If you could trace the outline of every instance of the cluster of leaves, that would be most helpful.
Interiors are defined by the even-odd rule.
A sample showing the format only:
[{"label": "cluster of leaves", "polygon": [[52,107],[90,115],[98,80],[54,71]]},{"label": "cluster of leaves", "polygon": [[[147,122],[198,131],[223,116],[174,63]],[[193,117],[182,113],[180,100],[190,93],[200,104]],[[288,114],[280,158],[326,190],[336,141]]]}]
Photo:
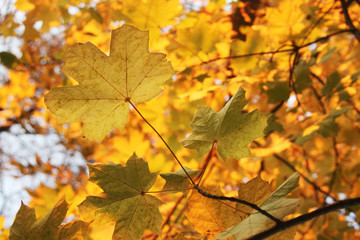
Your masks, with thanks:
[{"label": "cluster of leaves", "polygon": [[[60,167],[40,158],[41,153],[34,153],[35,165],[29,153],[25,162],[11,155],[10,167],[21,172],[18,177],[41,172],[56,179],[55,186],[40,185],[36,190],[28,190],[32,198],[30,208],[22,205],[10,230],[2,227],[1,237],[36,239],[79,239],[89,237],[93,239],[155,239],[159,236],[168,239],[206,239],[248,238],[291,222],[282,219],[290,214],[304,216],[313,209],[343,198],[354,198],[352,205],[359,205],[359,147],[359,107],[358,56],[360,36],[357,19],[360,14],[360,4],[356,1],[232,1],[187,2],[180,4],[178,0],[128,1],[50,1],[18,0],[15,5],[17,10],[4,16],[1,31],[5,39],[18,38],[22,40],[21,55],[4,51],[0,53],[1,62],[9,71],[2,83],[0,105],[0,132],[17,136],[12,129],[20,127],[25,135],[43,136],[56,131],[65,154],[79,152],[89,164],[90,181],[83,166],[75,173],[71,170],[71,163]],[[319,236],[339,239],[355,239],[359,234],[354,230],[359,226],[358,207],[349,207],[341,213],[334,212],[275,235],[271,239],[314,239]],[[298,185],[301,176],[295,198],[286,198]],[[17,19],[16,13],[25,12],[25,21]],[[121,21],[129,24],[112,31],[110,40],[110,29],[115,29]],[[56,117],[45,111],[46,106]],[[72,204],[68,206],[63,196]],[[161,84],[166,86],[162,94]],[[63,62],[62,73],[58,70]],[[318,216],[329,212],[323,210]]]},{"label": "cluster of leaves", "polygon": [[[128,117],[129,103],[138,111],[134,104],[151,99],[159,93],[159,85],[170,78],[174,72],[162,53],[149,53],[147,49],[148,34],[128,25],[124,26],[113,31],[110,48],[110,55],[106,56],[91,43],[74,45],[67,50],[63,57],[64,63],[63,71],[78,81],[80,85],[54,88],[45,97],[46,106],[58,117],[60,122],[84,121],[83,134],[88,139],[102,140],[113,127],[124,127]],[[161,235],[162,217],[158,209],[162,201],[148,193],[156,181],[157,173],[150,173],[148,165],[145,161],[134,154],[127,162],[125,167],[120,164],[106,163],[88,165],[90,173],[90,180],[100,186],[103,191],[99,196],[89,196],[79,205],[80,215],[84,215],[91,222],[99,218],[103,220],[110,216],[109,221],[116,221],[113,239],[140,239],[147,228],[157,235]],[[225,160],[229,157],[240,159],[250,154],[247,146],[252,140],[262,136],[266,125],[267,117],[256,111],[249,113],[240,112],[247,104],[244,91],[241,87],[220,112],[214,112],[211,108],[199,107],[192,122],[193,134],[184,140],[184,147],[197,149],[200,156],[210,151],[212,147],[216,145],[220,156]],[[231,227],[217,237],[221,239],[235,235],[237,239],[246,238],[263,231],[267,225],[267,216],[255,212],[250,215],[252,209],[244,209],[240,204],[232,207],[238,211],[232,212],[233,218],[238,220],[233,227],[224,218],[231,208],[211,199],[205,201],[200,188],[199,193],[193,192],[189,199],[189,210],[187,216],[197,230],[199,221],[199,215],[206,216],[201,210],[209,207],[214,209],[223,216],[210,215],[212,219],[205,220],[216,225],[220,221]],[[46,225],[26,226],[36,220],[34,210],[23,205],[16,217],[13,225],[10,229],[10,239],[22,238],[55,239],[63,236],[72,237],[69,233],[63,233],[61,229],[66,229],[75,235],[87,225],[80,221],[80,226],[75,230],[67,225],[75,226],[79,221],[75,220],[61,227],[58,232]],[[281,219],[294,211],[298,204],[298,199],[282,199],[297,186],[298,178],[292,177],[269,197],[270,191],[264,192],[261,188],[268,185],[259,178],[254,179],[260,183],[249,182],[245,187],[252,185],[262,193],[255,191],[252,195],[260,195],[248,202],[256,205],[259,199],[266,200],[260,205],[261,209],[277,219]],[[174,173],[161,174],[166,181],[163,191],[175,191],[189,189],[189,180],[193,183],[192,177],[196,177],[200,172],[185,168]],[[63,220],[66,210],[57,206],[47,216],[58,219],[57,225]],[[219,232],[219,228],[206,226],[198,229],[205,236]],[[48,224],[51,222],[46,215],[40,222]],[[240,195],[251,191],[239,191]]]}]

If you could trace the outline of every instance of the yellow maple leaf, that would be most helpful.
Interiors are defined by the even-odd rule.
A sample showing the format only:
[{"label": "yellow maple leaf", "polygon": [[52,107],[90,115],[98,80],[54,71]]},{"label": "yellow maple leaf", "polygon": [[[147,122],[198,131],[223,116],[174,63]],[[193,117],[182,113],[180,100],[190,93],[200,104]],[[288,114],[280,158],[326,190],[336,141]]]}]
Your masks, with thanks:
[{"label": "yellow maple leaf", "polygon": [[90,140],[96,140],[101,141],[113,127],[123,128],[127,122],[129,111],[129,102],[138,103],[150,100],[159,94],[162,90],[159,86],[171,78],[174,72],[173,68],[162,53],[148,53],[148,32],[140,30],[132,26],[126,25],[112,31],[109,57],[89,42],[83,44],[74,44],[66,51],[63,57],[65,63],[62,71],[76,80],[80,85],[54,88],[45,96],[45,103],[50,111],[56,115],[60,123],[79,121],[84,122],[83,135]]},{"label": "yellow maple leaf", "polygon": [[[217,200],[205,197],[196,191],[193,190],[189,198],[188,203],[188,211],[185,216],[190,220],[196,230],[208,239],[215,239],[215,235],[217,235],[238,222],[241,221],[241,217],[236,209],[234,204],[230,202],[224,202]],[[206,189],[206,192],[218,195],[223,196],[223,194],[219,188],[212,187],[211,189]]]},{"label": "yellow maple leaf", "polygon": [[10,234],[9,239],[14,240],[33,239],[42,240],[46,240],[85,239],[86,234],[89,223],[84,222],[79,220],[74,220],[65,224],[60,225],[64,219],[68,210],[69,206],[63,197],[57,202],[53,208],[49,211],[47,215],[42,218],[37,220],[34,208],[29,207],[22,203],[20,208],[17,213],[14,221],[10,229]]}]

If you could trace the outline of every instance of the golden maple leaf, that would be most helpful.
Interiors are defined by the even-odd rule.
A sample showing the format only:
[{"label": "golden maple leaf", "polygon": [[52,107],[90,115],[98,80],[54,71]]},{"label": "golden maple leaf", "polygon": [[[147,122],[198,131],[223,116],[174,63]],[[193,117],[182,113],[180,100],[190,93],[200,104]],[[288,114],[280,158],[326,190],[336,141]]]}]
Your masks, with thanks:
[{"label": "golden maple leaf", "polygon": [[90,140],[96,140],[101,141],[114,127],[123,128],[127,122],[129,111],[129,102],[138,103],[148,101],[158,95],[162,90],[159,86],[171,78],[174,72],[173,68],[162,53],[149,53],[148,49],[149,33],[129,25],[125,25],[112,31],[109,57],[91,43],[75,44],[68,48],[63,57],[64,63],[62,71],[76,80],[80,85],[54,88],[45,96],[45,103],[49,110],[57,116],[59,124],[77,121],[83,121],[83,135]]}]

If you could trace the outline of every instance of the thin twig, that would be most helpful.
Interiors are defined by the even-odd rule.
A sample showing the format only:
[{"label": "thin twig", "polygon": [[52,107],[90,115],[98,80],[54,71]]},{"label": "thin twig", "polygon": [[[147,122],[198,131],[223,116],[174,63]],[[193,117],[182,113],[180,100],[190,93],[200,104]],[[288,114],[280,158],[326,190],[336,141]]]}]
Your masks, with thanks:
[{"label": "thin twig", "polygon": [[334,136],[333,139],[333,147],[335,155],[335,164],[329,184],[328,189],[329,187],[329,192],[331,192],[335,182],[336,178],[337,172],[340,166],[339,161],[339,153],[336,146],[337,144],[336,138]]},{"label": "thin twig", "polygon": [[223,200],[227,201],[236,202],[250,207],[257,211],[266,216],[270,219],[274,221],[276,224],[277,225],[282,225],[282,221],[272,215],[255,204],[239,199],[238,198],[221,196],[213,195],[209,193],[205,192],[197,185],[196,184],[195,188],[199,193],[205,197],[218,200]]},{"label": "thin twig", "polygon": [[298,172],[299,174],[303,179],[314,187],[314,189],[322,193],[326,196],[330,196],[332,198],[336,200],[337,198],[333,196],[332,196],[330,192],[327,192],[321,189],[316,183],[312,181],[304,175],[301,171],[297,170],[294,166],[285,159],[281,157],[281,156],[277,154],[273,154],[274,157],[278,160],[285,164],[288,167],[295,172]]},{"label": "thin twig", "polygon": [[285,102],[283,99],[282,101],[281,101],[269,112],[274,113],[275,113],[282,107]]},{"label": "thin twig", "polygon": [[334,1],[332,5],[328,10],[324,12],[322,16],[320,17],[319,18],[309,29],[306,34],[304,38],[303,38],[304,40],[308,38],[308,37],[315,28],[324,18],[335,6],[336,5],[336,1]]},{"label": "thin twig", "polygon": [[200,183],[210,161],[212,157],[215,144],[215,141],[212,145],[211,149],[208,153],[205,159],[200,168],[201,170],[202,168],[202,171],[199,176],[198,176],[193,180],[198,182],[197,183],[199,186],[200,184]]},{"label": "thin twig", "polygon": [[320,106],[321,110],[323,114],[326,114],[326,108],[324,104],[321,99],[321,97],[317,92],[314,86],[312,85],[311,84],[311,88]]},{"label": "thin twig", "polygon": [[190,182],[194,185],[195,185],[195,183],[183,166],[180,161],[170,147],[167,143],[163,138],[159,132],[150,124],[140,112],[130,100],[127,100],[129,103],[135,110],[140,116],[153,130],[159,137],[166,146],[173,156],[185,173]]},{"label": "thin twig", "polygon": [[297,225],[301,224],[308,221],[312,219],[326,214],[337,210],[353,206],[360,205],[360,198],[349,198],[351,199],[342,200],[335,203],[318,209],[309,213],[304,214],[300,216],[287,221],[283,221],[282,224],[276,225],[273,227],[267,230],[253,236],[247,239],[248,240],[262,240],[275,234]]},{"label": "thin twig", "polygon": [[175,211],[179,205],[182,200],[183,200],[185,196],[183,193],[177,200],[174,205],[173,207],[167,216],[162,225],[162,229],[166,224],[168,224],[172,215]]},{"label": "thin twig", "polygon": [[[327,196],[329,196],[336,200],[336,198],[332,196],[331,195],[330,193],[323,190],[314,182],[312,181],[307,177],[300,171],[297,169],[290,163],[285,159],[276,153],[272,155],[278,160],[284,164],[293,171],[299,173],[300,177],[304,178],[303,179],[314,187],[314,189],[322,193]],[[261,146],[261,144],[259,142],[255,141],[254,142],[257,146]]]},{"label": "thin twig", "polygon": [[[183,200],[185,195],[183,193],[177,200],[175,203],[173,207],[167,215],[165,220],[164,221],[162,225],[162,230],[166,224],[167,225],[170,221],[171,216],[172,216],[182,200]],[[156,239],[160,236],[156,235],[151,239],[154,240]]]},{"label": "thin twig", "polygon": [[317,80],[323,85],[325,85],[324,81],[318,76],[314,73],[311,71],[310,72],[311,77],[312,76]]},{"label": "thin twig", "polygon": [[[295,84],[295,81],[293,81],[293,77],[295,69],[295,68],[300,58],[299,49],[294,43],[294,51],[289,57],[289,85],[293,90],[295,94],[296,99],[298,104],[298,107],[301,107],[302,105],[300,100],[298,94]],[[291,63],[291,58],[292,54],[295,54],[293,61]]]},{"label": "thin twig", "polygon": [[[235,59],[248,57],[253,56],[269,55],[273,55],[279,53],[293,53],[295,49],[293,45],[290,49],[277,50],[273,51],[265,51],[261,52],[238,55],[223,57],[216,58],[205,61],[195,65],[190,66],[190,67],[194,67],[204,65],[213,62],[222,60]],[[301,49],[309,46],[316,43],[328,40],[331,37],[344,33],[352,33],[355,31],[352,29],[344,29],[319,38],[311,42],[301,45],[296,48]]]}]

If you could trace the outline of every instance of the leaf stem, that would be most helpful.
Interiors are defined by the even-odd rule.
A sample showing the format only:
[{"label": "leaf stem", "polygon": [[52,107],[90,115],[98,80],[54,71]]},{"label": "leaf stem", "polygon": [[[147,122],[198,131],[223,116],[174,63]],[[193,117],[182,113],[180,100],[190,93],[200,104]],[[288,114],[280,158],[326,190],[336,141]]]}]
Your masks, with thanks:
[{"label": "leaf stem", "polygon": [[166,146],[173,156],[177,162],[183,170],[185,173],[190,182],[195,186],[195,183],[183,166],[180,161],[170,147],[160,134],[145,118],[135,106],[129,99],[126,99],[126,100],[135,110],[140,116],[153,130],[159,137]]},{"label": "leaf stem", "polygon": [[221,196],[213,195],[209,193],[204,192],[198,185],[195,185],[195,189],[202,195],[205,197],[218,200],[223,200],[235,202],[248,206],[252,208],[262,214],[266,216],[270,219],[274,221],[276,224],[276,226],[280,226],[284,223],[282,221],[272,215],[255,204],[239,199],[238,198]]},{"label": "leaf stem", "polygon": [[185,191],[193,189],[194,188],[185,188],[181,189],[169,189],[165,190],[153,191],[148,191],[145,193],[159,193],[166,192],[181,191]]}]

